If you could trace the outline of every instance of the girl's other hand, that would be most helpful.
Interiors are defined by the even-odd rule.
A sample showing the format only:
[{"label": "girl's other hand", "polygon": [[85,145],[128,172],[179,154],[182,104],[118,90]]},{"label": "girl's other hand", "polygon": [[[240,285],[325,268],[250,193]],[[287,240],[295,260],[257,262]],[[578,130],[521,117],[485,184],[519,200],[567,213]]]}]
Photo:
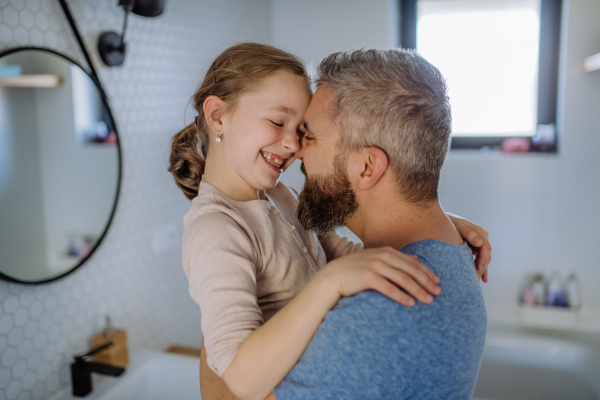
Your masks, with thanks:
[{"label": "girl's other hand", "polygon": [[448,216],[460,235],[471,245],[474,255],[476,255],[475,262],[478,278],[487,283],[488,281],[488,266],[492,259],[491,254],[492,248],[488,239],[489,234],[486,230],[470,221],[458,216],[448,213],[447,214]]},{"label": "girl's other hand", "polygon": [[[418,261],[418,257],[405,254],[391,247],[383,247],[359,251],[342,257],[330,262],[322,270],[323,276],[333,280],[333,285],[337,289],[339,296],[350,296],[369,289],[375,290],[403,305],[412,306],[416,303],[413,297],[423,303],[430,304],[433,300],[432,296],[441,294],[441,288],[437,285],[440,280],[435,274]],[[401,288],[408,293],[403,292]]]}]

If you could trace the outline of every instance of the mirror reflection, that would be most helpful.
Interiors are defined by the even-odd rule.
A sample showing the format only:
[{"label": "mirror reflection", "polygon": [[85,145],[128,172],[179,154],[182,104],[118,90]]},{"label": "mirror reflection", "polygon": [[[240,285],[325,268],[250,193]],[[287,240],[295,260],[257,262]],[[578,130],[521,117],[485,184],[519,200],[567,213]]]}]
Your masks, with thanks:
[{"label": "mirror reflection", "polygon": [[120,155],[117,135],[112,117],[95,84],[81,67],[64,56],[41,49],[23,49],[8,53],[0,59],[0,276],[6,279],[29,283],[41,283],[58,278],[78,267],[93,251],[106,231],[111,220],[119,188],[120,174]]}]

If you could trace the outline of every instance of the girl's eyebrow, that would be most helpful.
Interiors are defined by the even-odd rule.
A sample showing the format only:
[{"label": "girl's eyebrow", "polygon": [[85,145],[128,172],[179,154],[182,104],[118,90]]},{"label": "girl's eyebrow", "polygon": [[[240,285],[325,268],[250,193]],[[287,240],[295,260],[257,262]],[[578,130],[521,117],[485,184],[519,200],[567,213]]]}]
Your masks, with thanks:
[{"label": "girl's eyebrow", "polygon": [[266,109],[271,110],[280,111],[288,114],[292,114],[295,115],[296,113],[294,110],[282,105],[280,105],[278,106],[269,107]]}]

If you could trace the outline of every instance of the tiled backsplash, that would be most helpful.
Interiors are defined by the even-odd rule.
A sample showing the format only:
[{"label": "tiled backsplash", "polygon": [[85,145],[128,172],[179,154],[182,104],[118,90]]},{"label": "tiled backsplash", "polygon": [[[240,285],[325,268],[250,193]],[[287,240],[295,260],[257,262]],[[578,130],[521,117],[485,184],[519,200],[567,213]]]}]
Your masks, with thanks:
[{"label": "tiled backsplash", "polygon": [[[95,44],[100,33],[109,30],[121,31],[123,12],[115,0],[68,0],[71,10],[90,52],[108,96],[120,136],[123,158],[123,178],[120,197],[113,223],[100,247],[88,262],[74,273],[56,282],[39,286],[29,286],[0,282],[0,399],[45,399],[69,385],[68,365],[71,356],[88,349],[91,337],[101,329],[105,314],[110,314],[115,325],[128,331],[130,345],[162,349],[173,343],[199,346],[201,341],[199,309],[189,296],[178,248],[156,255],[151,247],[153,231],[174,225],[181,227],[182,218],[190,204],[176,187],[167,169],[170,137],[193,117],[183,118],[187,104],[210,62],[224,48],[238,41],[270,42],[270,2],[266,0],[181,0],[167,1],[164,14],[157,18],[130,16],[127,34],[127,56],[123,67],[105,68],[97,55]],[[22,46],[50,47],[85,64],[57,0],[0,0],[0,50]]]}]

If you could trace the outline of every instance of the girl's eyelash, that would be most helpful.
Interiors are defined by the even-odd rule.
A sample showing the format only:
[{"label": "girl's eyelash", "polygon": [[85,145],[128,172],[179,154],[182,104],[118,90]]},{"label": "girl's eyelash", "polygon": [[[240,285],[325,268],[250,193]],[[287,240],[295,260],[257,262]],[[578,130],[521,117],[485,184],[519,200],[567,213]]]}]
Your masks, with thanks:
[{"label": "girl's eyelash", "polygon": [[283,127],[284,125],[280,123],[278,123],[274,121],[270,120],[270,122],[272,122],[275,126],[279,127]]}]

